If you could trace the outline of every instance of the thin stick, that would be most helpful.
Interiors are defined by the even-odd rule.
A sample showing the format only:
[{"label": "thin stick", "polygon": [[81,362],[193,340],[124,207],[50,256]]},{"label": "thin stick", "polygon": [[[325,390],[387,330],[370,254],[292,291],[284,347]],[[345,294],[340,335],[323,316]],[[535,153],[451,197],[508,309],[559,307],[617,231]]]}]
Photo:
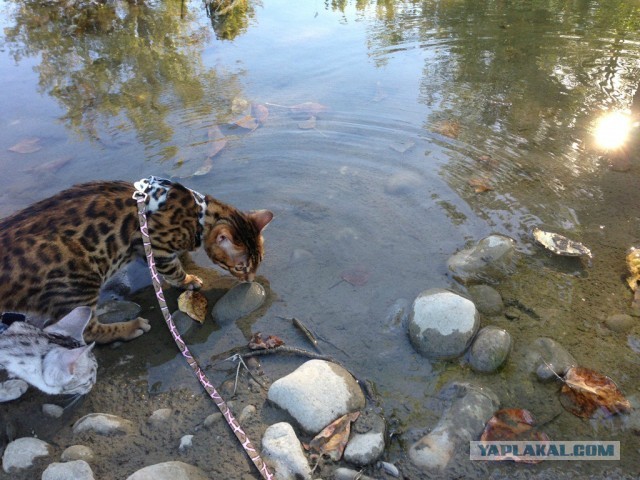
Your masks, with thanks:
[{"label": "thin stick", "polygon": [[282,319],[291,321],[306,337],[321,354],[322,352],[319,347],[318,342],[314,334],[310,330],[310,329],[303,324],[300,320],[294,317],[289,318],[282,316],[277,317]]}]

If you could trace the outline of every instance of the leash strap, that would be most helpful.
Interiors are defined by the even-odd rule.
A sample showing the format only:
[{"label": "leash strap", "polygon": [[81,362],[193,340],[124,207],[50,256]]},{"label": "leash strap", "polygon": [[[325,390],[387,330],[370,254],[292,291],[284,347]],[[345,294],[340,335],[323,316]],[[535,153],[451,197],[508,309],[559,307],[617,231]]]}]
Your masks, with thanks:
[{"label": "leash strap", "polygon": [[200,382],[220,411],[231,429],[238,439],[247,454],[265,480],[275,480],[273,475],[234,416],[226,403],[202,370],[182,339],[174,323],[165,300],[160,280],[155,264],[148,229],[146,214],[146,194],[138,189],[133,195],[138,204],[138,214],[143,243],[148,265],[151,275],[153,285],[161,311],[178,348]]}]

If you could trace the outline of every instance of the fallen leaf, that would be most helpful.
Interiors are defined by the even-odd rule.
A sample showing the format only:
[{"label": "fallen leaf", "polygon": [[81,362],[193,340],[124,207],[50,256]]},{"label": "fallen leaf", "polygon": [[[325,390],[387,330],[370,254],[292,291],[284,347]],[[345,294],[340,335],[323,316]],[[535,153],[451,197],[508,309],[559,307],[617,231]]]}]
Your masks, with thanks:
[{"label": "fallen leaf", "polygon": [[215,125],[208,130],[209,145],[208,154],[209,158],[213,157],[219,153],[227,144],[227,140],[219,127],[220,126]]},{"label": "fallen leaf", "polygon": [[484,178],[473,178],[468,181],[469,185],[473,187],[476,193],[481,193],[494,190],[490,183],[488,179]]},{"label": "fallen leaf", "polygon": [[203,323],[205,319],[207,308],[207,298],[201,293],[194,290],[186,290],[178,297],[178,306],[179,310],[185,313],[190,317],[199,323]]},{"label": "fallen leaf", "polygon": [[250,115],[246,115],[233,122],[236,126],[243,128],[253,131],[258,128],[259,125],[257,120],[252,116]]},{"label": "fallen leaf", "polygon": [[269,115],[269,110],[265,105],[261,104],[253,104],[252,107],[251,113],[260,124],[264,124],[267,119]]},{"label": "fallen leaf", "polygon": [[485,166],[490,169],[497,167],[499,163],[497,159],[494,158],[490,155],[484,154],[486,155],[480,155],[480,156],[476,158],[476,161],[482,165]]},{"label": "fallen leaf", "polygon": [[29,137],[21,140],[16,144],[9,148],[8,150],[16,153],[25,154],[33,153],[38,151],[42,148],[39,144],[41,139],[37,137]]},{"label": "fallen leaf", "polygon": [[68,164],[72,159],[74,157],[68,156],[58,158],[29,168],[24,171],[28,173],[47,174],[51,174],[57,172],[61,168]]},{"label": "fallen leaf", "polygon": [[264,338],[263,340],[261,332],[256,332],[252,337],[249,342],[248,347],[252,350],[264,350],[278,347],[279,346],[284,345],[284,341],[278,337],[273,335],[268,336],[265,340]]},{"label": "fallen leaf", "polygon": [[459,122],[450,120],[444,120],[436,123],[433,128],[433,131],[437,133],[450,138],[455,139],[459,136],[460,130],[460,126]]},{"label": "fallen leaf", "polygon": [[560,401],[564,408],[578,417],[587,418],[594,418],[599,414],[607,418],[618,413],[625,413],[631,411],[631,405],[612,380],[608,377],[592,370],[582,367],[570,367],[564,376],[560,397]]},{"label": "fallen leaf", "polygon": [[192,174],[195,176],[199,176],[204,175],[210,172],[213,166],[213,163],[212,156],[208,156],[205,160],[200,167]]},{"label": "fallen leaf", "polygon": [[341,275],[341,279],[349,283],[354,286],[362,286],[366,284],[371,276],[371,272],[363,267],[357,267],[344,271]]},{"label": "fallen leaf", "polygon": [[338,461],[342,456],[347,443],[349,439],[351,422],[355,422],[361,412],[354,412],[346,415],[339,418],[326,427],[315,437],[311,441],[308,446],[308,449],[322,456],[327,455],[332,461]]},{"label": "fallen leaf", "polygon": [[[533,416],[528,410],[511,408],[513,409],[503,409],[496,411],[491,419],[487,422],[480,438],[480,441],[549,441],[549,437],[543,432],[538,431],[535,427],[535,422]],[[505,455],[499,459],[509,459],[517,462],[534,464],[543,461],[536,459],[523,459],[519,457],[510,455]]]},{"label": "fallen leaf", "polygon": [[317,114],[328,111],[329,107],[319,103],[313,102],[303,102],[305,103],[298,104],[288,107],[292,111],[296,113],[301,113],[306,114],[310,116],[317,116]]},{"label": "fallen leaf", "polygon": [[308,120],[301,122],[298,123],[298,127],[301,129],[315,129],[317,124],[315,116],[311,116]]}]

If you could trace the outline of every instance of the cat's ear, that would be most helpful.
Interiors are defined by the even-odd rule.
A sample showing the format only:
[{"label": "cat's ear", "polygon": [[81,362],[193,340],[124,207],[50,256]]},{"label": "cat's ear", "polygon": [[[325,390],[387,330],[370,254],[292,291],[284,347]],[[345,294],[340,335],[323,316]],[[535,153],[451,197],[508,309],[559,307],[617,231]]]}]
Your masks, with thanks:
[{"label": "cat's ear", "polygon": [[62,371],[71,375],[75,374],[75,369],[80,359],[84,356],[89,354],[95,345],[95,341],[89,345],[82,346],[77,348],[65,350],[61,352],[58,358],[60,363],[59,366]]},{"label": "cat's ear", "polygon": [[92,309],[87,306],[80,306],[82,307],[77,307],[67,315],[52,325],[45,328],[44,331],[70,337],[80,342],[84,343],[83,337],[83,333],[92,316]]},{"label": "cat's ear", "polygon": [[273,218],[273,213],[268,210],[258,210],[254,211],[248,212],[248,216],[252,222],[256,225],[257,228],[260,232],[270,223]]}]

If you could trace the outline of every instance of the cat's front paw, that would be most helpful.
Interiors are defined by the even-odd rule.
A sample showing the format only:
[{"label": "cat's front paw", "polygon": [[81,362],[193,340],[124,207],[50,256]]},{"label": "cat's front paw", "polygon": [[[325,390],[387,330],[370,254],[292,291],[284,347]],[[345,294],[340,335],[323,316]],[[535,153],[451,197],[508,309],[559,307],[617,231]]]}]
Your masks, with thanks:
[{"label": "cat's front paw", "polygon": [[185,278],[182,284],[181,283],[181,288],[189,290],[196,290],[202,288],[203,282],[201,278],[195,275],[190,274],[186,274]]},{"label": "cat's front paw", "polygon": [[130,340],[138,337],[147,332],[151,329],[151,325],[147,319],[139,317],[137,319],[129,321],[132,325],[132,331],[126,340]]}]

